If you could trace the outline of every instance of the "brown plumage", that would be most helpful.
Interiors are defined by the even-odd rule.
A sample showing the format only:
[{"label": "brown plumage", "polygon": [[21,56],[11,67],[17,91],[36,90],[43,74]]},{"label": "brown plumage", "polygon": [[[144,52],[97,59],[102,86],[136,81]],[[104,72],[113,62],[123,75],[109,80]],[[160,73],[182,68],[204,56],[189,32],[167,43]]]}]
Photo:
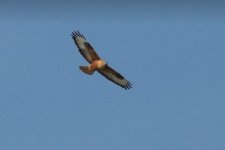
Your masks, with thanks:
[{"label": "brown plumage", "polygon": [[119,73],[110,67],[105,61],[100,58],[94,49],[89,43],[83,35],[78,31],[73,31],[71,35],[82,56],[87,60],[90,65],[88,66],[80,66],[80,69],[85,73],[91,75],[96,71],[97,71],[109,80],[122,87],[123,88],[128,89],[132,88],[132,84]]}]

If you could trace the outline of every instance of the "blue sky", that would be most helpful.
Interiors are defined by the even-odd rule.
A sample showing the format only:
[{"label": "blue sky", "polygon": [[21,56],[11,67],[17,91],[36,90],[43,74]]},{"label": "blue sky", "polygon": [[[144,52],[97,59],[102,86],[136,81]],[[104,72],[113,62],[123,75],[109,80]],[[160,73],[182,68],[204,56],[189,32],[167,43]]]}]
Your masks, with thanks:
[{"label": "blue sky", "polygon": [[[170,150],[207,150],[216,149],[221,150],[225,148],[225,92],[225,71],[224,67],[225,46],[224,42],[225,28],[225,8],[224,2],[216,1],[184,1],[180,2],[174,1],[169,2],[125,1],[100,1],[92,2],[84,1],[68,2],[32,1],[11,1],[9,2],[1,2],[0,8],[0,83],[0,149],[7,150],[47,150],[51,149],[58,150],[64,149],[95,150],[135,150],[139,149],[146,150],[152,149],[157,150],[165,149]],[[80,71],[78,66],[87,64],[76,48],[70,35],[73,30],[78,30],[83,33],[102,58],[134,84],[134,88],[127,91],[115,85],[97,73],[92,76],[87,76]]]}]

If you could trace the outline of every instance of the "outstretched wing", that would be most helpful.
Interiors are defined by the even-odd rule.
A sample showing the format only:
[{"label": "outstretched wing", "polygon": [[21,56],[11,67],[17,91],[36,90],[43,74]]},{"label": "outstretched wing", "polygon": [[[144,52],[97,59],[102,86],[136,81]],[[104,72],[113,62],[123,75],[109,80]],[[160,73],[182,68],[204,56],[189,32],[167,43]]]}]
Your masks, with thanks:
[{"label": "outstretched wing", "polygon": [[95,60],[99,60],[100,58],[97,53],[96,53],[94,49],[85,38],[82,33],[81,35],[79,32],[80,31],[73,31],[71,35],[75,43],[79,50],[79,51],[84,58],[90,63],[94,62]]},{"label": "outstretched wing", "polygon": [[122,87],[123,88],[127,89],[125,90],[132,88],[132,84],[120,74],[106,64],[104,68],[102,69],[100,69],[97,71],[109,80]]}]

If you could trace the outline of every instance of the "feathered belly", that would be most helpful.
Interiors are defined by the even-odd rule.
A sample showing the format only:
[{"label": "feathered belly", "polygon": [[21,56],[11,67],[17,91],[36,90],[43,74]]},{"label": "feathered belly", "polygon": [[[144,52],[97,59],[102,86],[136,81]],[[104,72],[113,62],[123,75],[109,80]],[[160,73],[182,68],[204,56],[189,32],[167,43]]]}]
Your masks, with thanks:
[{"label": "feathered belly", "polygon": [[105,61],[100,59],[100,60],[95,61],[89,66],[91,71],[92,69],[94,71],[95,70],[102,69],[106,64],[106,62]]}]

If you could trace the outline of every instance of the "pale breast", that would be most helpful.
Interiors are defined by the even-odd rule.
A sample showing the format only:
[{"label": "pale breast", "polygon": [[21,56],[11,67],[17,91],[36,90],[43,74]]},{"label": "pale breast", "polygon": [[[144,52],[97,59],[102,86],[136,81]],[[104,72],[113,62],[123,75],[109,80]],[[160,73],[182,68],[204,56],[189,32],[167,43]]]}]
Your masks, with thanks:
[{"label": "pale breast", "polygon": [[97,60],[97,68],[100,69],[104,67],[106,63],[104,60],[100,59],[101,60]]},{"label": "pale breast", "polygon": [[89,68],[92,70],[102,69],[106,64],[106,62],[105,61],[100,59],[101,60],[97,60],[92,63]]}]

